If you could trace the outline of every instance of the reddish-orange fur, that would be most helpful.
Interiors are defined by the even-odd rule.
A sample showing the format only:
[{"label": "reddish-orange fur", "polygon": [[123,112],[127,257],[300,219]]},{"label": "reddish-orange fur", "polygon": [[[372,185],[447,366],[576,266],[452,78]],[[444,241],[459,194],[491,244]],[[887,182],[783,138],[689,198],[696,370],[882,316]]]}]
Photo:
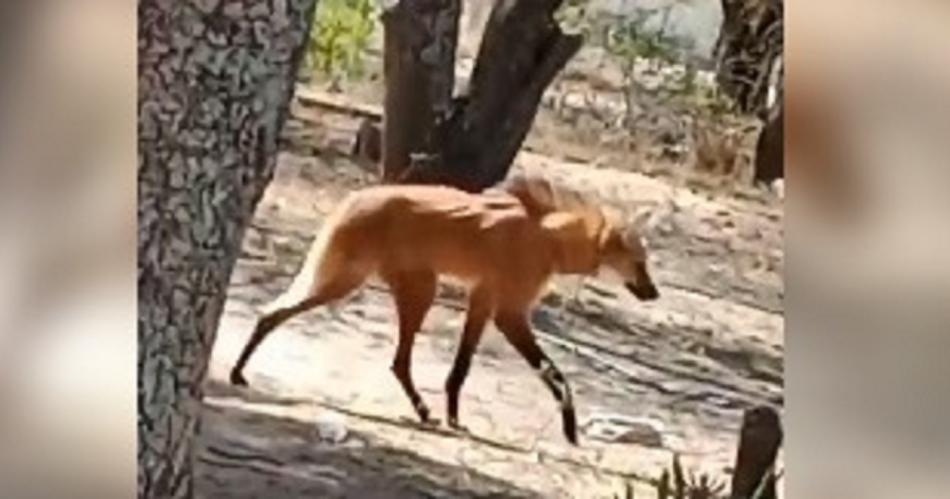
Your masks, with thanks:
[{"label": "reddish-orange fur", "polygon": [[602,266],[613,268],[626,279],[628,289],[643,300],[659,296],[646,270],[646,253],[636,234],[627,234],[610,224],[599,211],[583,207],[560,208],[549,184],[531,179],[509,184],[506,190],[474,194],[447,187],[407,185],[371,187],[351,194],[326,221],[291,287],[264,312],[231,373],[232,384],[247,384],[241,371],[258,345],[276,326],[298,313],[346,296],[373,274],[379,275],[392,289],[399,318],[399,339],[392,368],[421,420],[429,420],[429,410],[415,389],[410,374],[412,343],[434,298],[438,275],[451,275],[470,285],[468,312],[455,361],[446,382],[449,425],[458,426],[458,395],[485,325],[490,319],[539,374],[561,405],[565,433],[571,442],[577,442],[570,388],[562,375],[537,345],[527,315],[551,274],[592,274]]}]

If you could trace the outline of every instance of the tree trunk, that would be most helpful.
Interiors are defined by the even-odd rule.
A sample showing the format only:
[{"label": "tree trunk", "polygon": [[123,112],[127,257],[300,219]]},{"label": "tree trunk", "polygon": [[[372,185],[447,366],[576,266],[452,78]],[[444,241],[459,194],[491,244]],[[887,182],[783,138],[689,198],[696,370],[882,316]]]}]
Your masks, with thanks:
[{"label": "tree trunk", "polygon": [[386,14],[386,98],[383,163],[386,181],[396,181],[449,184],[471,191],[479,191],[503,180],[532,124],[544,90],[581,46],[582,37],[563,33],[552,16],[562,2],[558,0],[498,0],[486,25],[467,94],[453,99],[448,81],[454,82],[455,35],[458,29],[458,0],[403,0]]},{"label": "tree trunk", "polygon": [[313,17],[314,0],[262,2],[247,0],[138,0],[139,165],[138,246],[138,496],[142,498],[192,497],[193,438],[200,427],[201,388],[231,273],[247,223],[274,170],[278,134],[287,113],[294,80]]},{"label": "tree trunk", "polygon": [[407,181],[419,176],[413,168],[431,168],[439,153],[438,127],[450,110],[455,74],[455,54],[460,12],[460,0],[403,0],[384,11],[382,18],[384,26],[384,75],[386,82],[386,93],[384,101],[383,156],[383,180],[389,182]]},{"label": "tree trunk", "polygon": [[755,499],[776,499],[774,465],[783,437],[780,420],[777,412],[767,407],[756,407],[745,412],[743,419],[731,488],[731,499],[751,499],[765,480],[763,494]]},{"label": "tree trunk", "polygon": [[739,111],[765,116],[768,92],[771,83],[772,69],[783,50],[783,18],[784,0],[721,0],[723,18],[719,36],[714,48],[714,56],[717,68],[717,81],[724,92],[735,100]]},{"label": "tree trunk", "polygon": [[770,184],[775,180],[784,177],[784,104],[779,100],[760,133],[756,146],[756,153],[754,163],[754,181]]},{"label": "tree trunk", "polygon": [[350,153],[358,165],[365,170],[378,174],[377,167],[382,157],[382,130],[379,124],[374,120],[370,118],[363,118],[357,130],[355,139],[352,147]]}]

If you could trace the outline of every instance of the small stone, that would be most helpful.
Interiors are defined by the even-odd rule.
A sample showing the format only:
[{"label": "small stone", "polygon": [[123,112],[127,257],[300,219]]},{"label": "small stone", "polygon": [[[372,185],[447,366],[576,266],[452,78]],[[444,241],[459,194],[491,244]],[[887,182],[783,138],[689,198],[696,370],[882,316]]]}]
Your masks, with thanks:
[{"label": "small stone", "polygon": [[348,431],[346,427],[344,419],[341,415],[333,413],[326,413],[317,418],[315,425],[317,438],[322,441],[334,444],[339,444],[345,441],[348,435]]},{"label": "small stone", "polygon": [[665,431],[663,423],[654,419],[643,417],[633,417],[615,413],[595,413],[581,426],[584,432],[590,439],[613,443],[635,444],[647,447],[658,448],[664,448],[664,440],[663,435]]}]

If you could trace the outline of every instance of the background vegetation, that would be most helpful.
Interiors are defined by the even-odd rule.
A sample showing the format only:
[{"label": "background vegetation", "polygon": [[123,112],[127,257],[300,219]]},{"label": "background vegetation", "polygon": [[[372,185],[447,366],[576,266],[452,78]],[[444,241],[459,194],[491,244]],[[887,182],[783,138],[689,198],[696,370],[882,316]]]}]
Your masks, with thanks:
[{"label": "background vegetation", "polygon": [[376,28],[378,9],[374,0],[321,0],[316,11],[307,52],[306,70],[319,79],[328,79],[333,87],[339,87],[342,80],[362,77],[365,69],[364,55],[370,44],[373,33]]}]

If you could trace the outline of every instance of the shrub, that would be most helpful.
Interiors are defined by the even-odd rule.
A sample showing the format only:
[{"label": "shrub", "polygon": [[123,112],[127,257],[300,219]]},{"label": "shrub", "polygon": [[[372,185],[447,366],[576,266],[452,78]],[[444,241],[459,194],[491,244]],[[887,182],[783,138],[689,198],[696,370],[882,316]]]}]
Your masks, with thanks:
[{"label": "shrub", "polygon": [[312,72],[329,78],[335,83],[344,78],[359,77],[364,72],[363,55],[369,44],[375,28],[375,0],[321,0],[315,14],[314,23],[308,47],[307,59],[308,67]]}]

